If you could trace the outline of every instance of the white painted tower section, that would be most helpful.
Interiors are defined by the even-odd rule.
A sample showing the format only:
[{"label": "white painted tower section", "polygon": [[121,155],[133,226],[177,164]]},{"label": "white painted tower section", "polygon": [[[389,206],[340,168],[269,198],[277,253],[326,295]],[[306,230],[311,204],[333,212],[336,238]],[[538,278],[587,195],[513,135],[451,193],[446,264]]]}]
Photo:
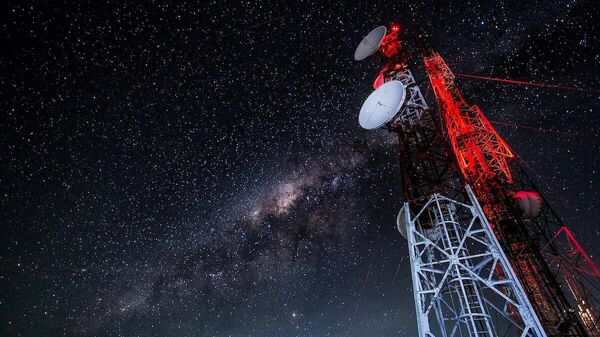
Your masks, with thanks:
[{"label": "white painted tower section", "polygon": [[467,185],[468,203],[459,202],[437,194],[432,195],[420,210],[410,210],[408,203],[404,204],[399,221],[398,226],[406,226],[405,233],[408,243],[418,327],[420,337],[495,337],[508,336],[547,337],[525,293],[507,259],[470,187]]}]

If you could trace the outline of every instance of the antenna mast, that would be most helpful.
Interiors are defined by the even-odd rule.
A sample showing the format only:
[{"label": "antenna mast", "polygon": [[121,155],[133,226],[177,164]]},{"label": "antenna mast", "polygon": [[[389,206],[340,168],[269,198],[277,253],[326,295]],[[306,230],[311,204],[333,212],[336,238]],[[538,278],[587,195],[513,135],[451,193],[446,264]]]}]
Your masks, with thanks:
[{"label": "antenna mast", "polygon": [[597,317],[591,303],[594,298],[584,287],[584,281],[600,275],[597,268],[541,195],[524,170],[514,163],[515,155],[477,106],[467,104],[455,82],[455,76],[439,54],[427,47],[422,52],[424,65],[436,98],[437,115],[429,108],[409,67],[414,61],[400,40],[400,25],[394,24],[388,28],[380,26],[367,35],[356,50],[355,59],[361,60],[376,52],[384,65],[373,85],[375,90],[363,105],[359,117],[360,125],[366,129],[382,128],[397,133],[404,203],[397,220],[399,230],[408,242],[419,337],[483,336],[598,336]]}]

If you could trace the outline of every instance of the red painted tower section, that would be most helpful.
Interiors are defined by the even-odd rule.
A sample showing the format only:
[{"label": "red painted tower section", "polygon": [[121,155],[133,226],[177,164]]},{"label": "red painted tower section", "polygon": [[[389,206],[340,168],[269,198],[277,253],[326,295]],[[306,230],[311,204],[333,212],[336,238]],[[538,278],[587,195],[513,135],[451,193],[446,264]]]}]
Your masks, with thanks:
[{"label": "red painted tower section", "polygon": [[[455,82],[455,76],[440,55],[430,49],[425,49],[423,59],[438,106],[443,133],[451,148],[454,160],[464,183],[471,185],[483,208],[497,237],[501,243],[529,297],[546,331],[549,336],[598,336],[597,316],[589,300],[590,292],[586,290],[577,275],[582,270],[592,277],[600,277],[600,273],[591,260],[564,225],[543,247],[539,238],[551,230],[546,220],[528,218],[539,217],[543,201],[537,192],[512,191],[526,184],[515,184],[511,170],[513,152],[492,126],[477,106],[467,104]],[[555,240],[560,233],[566,235],[568,248],[565,255],[560,253]],[[523,209],[522,199],[534,203]],[[523,180],[524,171],[518,168],[519,181]],[[575,266],[582,261],[588,267],[581,269]],[[557,269],[549,264],[562,266]],[[582,258],[573,259],[574,254]]]}]

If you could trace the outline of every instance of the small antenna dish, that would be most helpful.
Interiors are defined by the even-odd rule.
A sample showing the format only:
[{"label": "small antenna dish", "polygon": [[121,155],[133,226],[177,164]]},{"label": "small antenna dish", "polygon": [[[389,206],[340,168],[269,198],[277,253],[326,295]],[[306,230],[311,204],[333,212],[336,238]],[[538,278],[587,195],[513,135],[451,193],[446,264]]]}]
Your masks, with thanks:
[{"label": "small antenna dish", "polygon": [[360,43],[355,52],[354,57],[355,61],[360,61],[371,55],[376,52],[384,38],[387,32],[386,26],[379,26],[371,31]]},{"label": "small antenna dish", "polygon": [[369,130],[377,129],[393,119],[400,109],[405,101],[406,93],[405,87],[400,81],[392,80],[383,84],[376,90],[371,93],[364,103],[359,114],[359,123],[362,128]]}]

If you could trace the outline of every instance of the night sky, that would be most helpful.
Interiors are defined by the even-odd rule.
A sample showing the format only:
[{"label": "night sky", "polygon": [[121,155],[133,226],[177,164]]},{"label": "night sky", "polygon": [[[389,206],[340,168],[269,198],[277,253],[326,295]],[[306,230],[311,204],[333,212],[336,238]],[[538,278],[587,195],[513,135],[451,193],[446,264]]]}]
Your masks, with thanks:
[{"label": "night sky", "polygon": [[[380,67],[374,57],[358,63],[351,58],[360,39],[375,26],[399,22],[408,36],[424,30],[455,72],[600,89],[600,9],[597,1],[456,1],[385,1],[355,2],[245,2],[50,1],[2,3],[0,13],[0,293],[0,336],[348,336],[415,336],[416,327],[406,244],[395,229],[395,216],[401,205],[400,179],[394,138],[385,131],[364,131],[358,125],[358,112]],[[468,102],[478,105],[520,156],[520,160],[592,256],[600,255],[600,94],[531,87],[462,78],[458,81]],[[413,70],[425,93],[428,84],[418,58]]]}]

